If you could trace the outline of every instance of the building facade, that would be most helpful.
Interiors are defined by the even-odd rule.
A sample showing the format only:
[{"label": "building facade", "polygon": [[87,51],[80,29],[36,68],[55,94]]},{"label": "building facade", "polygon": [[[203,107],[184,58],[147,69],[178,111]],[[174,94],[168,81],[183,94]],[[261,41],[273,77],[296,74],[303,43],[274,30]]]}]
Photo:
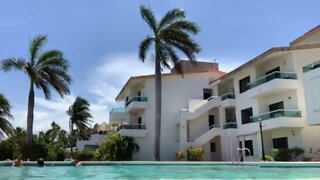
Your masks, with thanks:
[{"label": "building facade", "polygon": [[[320,81],[320,27],[318,26],[290,43],[289,46],[272,48],[230,72],[226,74],[218,70],[218,65],[214,63],[198,62],[199,66],[193,68],[183,61],[186,72],[183,78],[173,71],[163,75],[162,105],[161,160],[176,160],[176,153],[180,150],[186,151],[190,146],[202,146],[205,150],[203,159],[210,161],[237,161],[241,159],[247,161],[256,161],[261,154],[263,141],[265,154],[270,156],[273,148],[291,148],[295,147],[304,148],[306,156],[314,156],[320,145],[315,139],[320,133],[320,103],[319,99]],[[123,127],[119,130],[120,134],[134,137],[141,150],[134,155],[134,160],[153,160],[154,126],[154,76],[131,77],[116,98],[117,101],[124,101],[125,108],[111,110],[109,119],[123,122]],[[261,139],[260,124],[263,132]]]}]

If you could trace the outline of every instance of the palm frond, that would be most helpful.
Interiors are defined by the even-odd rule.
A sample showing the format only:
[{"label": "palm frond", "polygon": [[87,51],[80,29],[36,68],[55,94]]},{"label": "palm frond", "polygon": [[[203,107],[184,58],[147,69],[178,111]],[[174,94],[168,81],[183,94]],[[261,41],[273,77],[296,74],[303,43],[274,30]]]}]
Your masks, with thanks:
[{"label": "palm frond", "polygon": [[140,44],[139,49],[139,59],[143,62],[144,62],[146,58],[147,52],[151,45],[154,40],[154,37],[150,36],[147,36],[147,38],[143,40]]},{"label": "palm frond", "polygon": [[64,61],[64,57],[62,52],[59,50],[50,50],[45,52],[40,55],[36,64],[36,67],[43,67],[53,65],[57,65],[63,67],[68,67],[68,65],[67,61]]},{"label": "palm frond", "polygon": [[6,72],[13,70],[24,70],[24,69],[26,65],[26,61],[24,59],[20,58],[16,59],[17,58],[10,58],[2,60],[1,65],[1,69]]},{"label": "palm frond", "polygon": [[44,46],[47,41],[47,36],[45,35],[39,35],[34,38],[33,39],[30,43],[29,49],[30,57],[31,64],[34,65],[35,60],[38,56],[39,52],[40,52],[42,47]]},{"label": "palm frond", "polygon": [[8,136],[10,136],[14,134],[14,131],[12,126],[10,122],[9,123],[9,119],[13,119],[13,115],[12,117],[10,110],[11,112],[11,106],[9,102],[4,96],[5,95],[0,94],[0,138],[1,140],[4,136],[5,133]]},{"label": "palm frond", "polygon": [[140,7],[140,12],[141,16],[144,20],[149,26],[153,31],[156,35],[157,31],[157,22],[155,17],[152,11],[148,8],[142,5]]},{"label": "palm frond", "polygon": [[198,27],[196,23],[183,20],[182,20],[175,22],[169,25],[166,29],[177,29],[181,31],[190,32],[188,33],[196,34],[200,32],[200,28]]},{"label": "palm frond", "polygon": [[176,8],[174,9],[173,9],[167,12],[161,20],[160,19],[159,25],[159,29],[163,29],[164,28],[168,25],[174,23],[174,22],[182,19],[185,18],[185,13],[182,9]]}]

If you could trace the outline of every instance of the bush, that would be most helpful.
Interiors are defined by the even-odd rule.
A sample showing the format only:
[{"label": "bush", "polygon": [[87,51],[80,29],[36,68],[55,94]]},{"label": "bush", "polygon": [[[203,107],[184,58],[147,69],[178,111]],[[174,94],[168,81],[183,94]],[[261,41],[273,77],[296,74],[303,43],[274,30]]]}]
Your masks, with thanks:
[{"label": "bush", "polygon": [[302,160],[302,157],[300,157],[304,154],[304,150],[301,148],[295,147],[290,149],[289,148],[290,154],[290,161],[297,161]]},{"label": "bush", "polygon": [[15,148],[14,144],[12,142],[5,140],[7,141],[2,141],[0,144],[0,161],[8,159],[13,159]]},{"label": "bush", "polygon": [[139,146],[135,143],[133,138],[131,137],[122,136],[118,134],[110,134],[100,145],[98,149],[94,152],[94,159],[97,160],[122,161],[129,160],[133,159],[132,158],[133,152],[139,150]]},{"label": "bush", "polygon": [[[266,161],[274,161],[274,159],[270,156],[266,155],[265,157]],[[259,156],[258,160],[259,158],[259,161],[263,161],[262,158],[262,156]]]},{"label": "bush", "polygon": [[202,160],[202,156],[204,152],[203,148],[201,147],[203,146],[199,146],[195,147],[190,147],[187,152],[187,157],[188,161],[200,161]]},{"label": "bush", "polygon": [[53,161],[64,161],[65,157],[66,159],[66,154],[63,148],[51,148],[48,150],[48,154],[46,160]]},{"label": "bush", "polygon": [[32,143],[28,144],[23,144],[21,148],[20,152],[22,155],[23,159],[38,160],[36,159],[43,158],[47,158],[47,152],[48,154],[46,147],[45,149],[45,145],[38,143]]},{"label": "bush", "polygon": [[85,148],[81,151],[77,151],[76,155],[75,153],[75,157],[77,160],[84,161],[89,161],[94,159],[94,150]]},{"label": "bush", "polygon": [[280,149],[273,149],[272,151],[273,157],[275,161],[296,161],[300,160],[302,155],[303,155],[304,151],[303,149],[296,147],[288,149],[286,149],[278,148]]}]

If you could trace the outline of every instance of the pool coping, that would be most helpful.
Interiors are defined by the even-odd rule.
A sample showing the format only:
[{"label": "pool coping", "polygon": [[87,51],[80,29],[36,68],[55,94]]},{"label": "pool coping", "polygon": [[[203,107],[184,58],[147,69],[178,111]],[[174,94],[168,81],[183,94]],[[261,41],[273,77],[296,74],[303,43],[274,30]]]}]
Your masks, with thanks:
[{"label": "pool coping", "polygon": [[[255,166],[263,168],[276,168],[297,167],[307,167],[320,168],[320,162],[238,162],[228,162],[224,161],[224,162],[201,161],[200,161],[81,161],[82,166],[92,166],[115,165],[222,165],[245,166]],[[70,161],[45,161],[45,165],[48,166],[72,166]],[[12,165],[12,161],[0,161],[0,167],[6,166],[10,166]],[[24,167],[25,166],[37,166],[37,162],[35,161],[31,161],[27,162],[23,162]]]}]

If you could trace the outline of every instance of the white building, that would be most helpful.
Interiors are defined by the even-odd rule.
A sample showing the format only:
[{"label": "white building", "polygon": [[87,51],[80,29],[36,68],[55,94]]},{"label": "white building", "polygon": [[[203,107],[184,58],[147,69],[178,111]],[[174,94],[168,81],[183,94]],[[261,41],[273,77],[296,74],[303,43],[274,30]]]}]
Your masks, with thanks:
[{"label": "white building", "polygon": [[[261,121],[263,132],[264,150],[267,155],[271,155],[271,148],[286,148],[299,147],[305,150],[306,155],[312,156],[320,148],[320,144],[314,139],[320,135],[320,127],[314,125],[320,125],[320,96],[318,92],[320,88],[320,67],[319,63],[320,51],[320,25],[297,39],[291,42],[289,46],[272,48],[227,74],[219,71],[217,63],[209,63],[199,62],[197,66],[193,68],[183,61],[185,72],[184,78],[174,72],[163,75],[162,104],[161,155],[161,160],[176,160],[176,153],[180,150],[185,150],[192,146],[203,146],[205,150],[203,160],[239,161],[239,148],[247,147],[252,152],[245,155],[245,160],[256,160],[262,151],[261,138],[259,123]],[[110,120],[120,120],[125,124],[119,133],[123,135],[134,137],[141,150],[133,156],[135,160],[153,160],[154,126],[154,113],[155,109],[154,94],[154,75],[147,76],[131,77],[122,89],[115,100],[125,102],[125,109],[115,109],[110,112]]]},{"label": "white building", "polygon": [[107,125],[105,122],[101,123],[101,124],[94,128],[95,132],[96,133],[92,134],[88,140],[77,140],[76,145],[76,150],[81,151],[85,148],[94,149],[98,148],[101,142],[107,137],[107,133],[108,129]]}]

